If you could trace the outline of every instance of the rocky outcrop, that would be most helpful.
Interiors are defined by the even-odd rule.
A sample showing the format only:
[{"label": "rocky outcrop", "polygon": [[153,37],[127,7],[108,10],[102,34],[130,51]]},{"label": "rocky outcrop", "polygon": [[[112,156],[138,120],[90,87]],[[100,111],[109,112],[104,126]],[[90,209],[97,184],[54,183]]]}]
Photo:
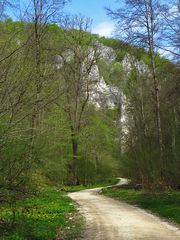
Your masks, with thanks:
[{"label": "rocky outcrop", "polygon": [[121,102],[121,97],[122,95],[118,88],[110,85],[107,85],[103,78],[104,77],[100,77],[99,81],[95,84],[91,90],[90,97],[90,101],[96,105],[96,107],[100,107],[113,108],[120,104]]},{"label": "rocky outcrop", "polygon": [[[125,98],[124,94],[120,90],[118,87],[111,85],[107,84],[105,79],[100,75],[98,64],[94,64],[91,69],[88,75],[89,83],[89,98],[90,102],[94,104],[98,108],[113,108],[117,107],[119,108],[123,108],[123,102]],[[116,52],[112,48],[108,47],[97,41],[95,42],[96,52],[91,46],[87,50],[87,59],[83,60],[85,61],[82,65],[82,72],[84,71],[85,65],[87,65],[88,60],[92,61],[95,53],[99,55],[97,56],[102,60],[108,65],[113,63],[116,59]],[[136,68],[140,74],[145,75],[149,74],[148,66],[143,62],[138,60],[133,56],[127,53],[124,58],[120,64],[125,72],[127,72],[127,76],[132,69]],[[70,62],[73,59],[74,55],[71,50],[67,50],[61,55],[55,55],[56,68],[59,69],[66,63]],[[87,78],[87,75],[84,76]]]},{"label": "rocky outcrop", "polygon": [[137,69],[139,73],[139,74],[144,75],[148,73],[149,73],[149,71],[148,67],[143,61],[139,61],[133,56],[129,54],[126,54],[123,60],[122,61],[122,67],[127,73],[131,71],[133,69]]}]

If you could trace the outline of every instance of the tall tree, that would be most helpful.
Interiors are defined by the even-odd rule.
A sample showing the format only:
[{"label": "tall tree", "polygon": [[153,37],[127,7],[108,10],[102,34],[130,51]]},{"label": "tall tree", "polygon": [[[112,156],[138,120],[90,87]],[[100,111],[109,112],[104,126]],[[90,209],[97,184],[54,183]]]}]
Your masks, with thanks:
[{"label": "tall tree", "polygon": [[72,153],[73,157],[72,161],[69,166],[70,168],[71,180],[74,185],[78,183],[77,169],[79,140],[78,140],[80,131],[81,131],[83,119],[83,115],[86,109],[89,100],[92,83],[95,81],[93,73],[96,69],[95,68],[97,57],[97,48],[92,36],[87,32],[89,29],[91,21],[90,20],[80,16],[69,17],[67,16],[64,21],[62,26],[64,30],[64,45],[59,53],[59,75],[60,81],[63,81],[64,103],[63,101],[64,110],[67,114],[69,121],[71,133]]},{"label": "tall tree", "polygon": [[158,139],[159,143],[160,161],[160,165],[162,177],[163,177],[163,171],[164,167],[163,158],[163,142],[162,131],[161,114],[160,107],[161,109],[160,96],[160,86],[158,77],[157,72],[156,60],[157,52],[160,38],[162,22],[162,18],[161,17],[165,7],[157,0],[127,0],[123,6],[116,10],[112,10],[107,7],[107,14],[111,16],[117,23],[116,27],[117,27],[118,36],[123,40],[132,44],[134,44],[140,47],[145,47],[148,51],[150,57],[151,65],[151,78],[153,82],[155,107],[156,111],[156,119]]},{"label": "tall tree", "polygon": [[159,47],[166,52],[169,53],[169,57],[175,61],[177,61],[178,62],[180,58],[180,34],[179,30],[180,18],[180,1],[178,0],[172,0],[170,1],[169,2],[169,7],[166,7],[166,11],[163,12],[163,17],[165,22],[164,26],[163,37],[163,44],[160,46]]},{"label": "tall tree", "polygon": [[42,0],[32,0],[32,9],[30,15],[32,18],[33,22],[32,37],[32,41],[31,46],[33,51],[34,57],[34,66],[35,70],[33,75],[34,77],[35,91],[36,91],[35,95],[33,112],[32,113],[32,150],[34,144],[33,142],[36,135],[37,131],[40,126],[41,119],[41,115],[43,110],[42,103],[43,101],[41,95],[42,89],[46,82],[45,75],[47,71],[47,55],[44,54],[44,49],[43,44],[47,29],[49,24],[54,22],[55,20],[60,18],[62,14],[62,10],[64,6],[68,1],[64,0],[59,0],[55,2],[51,0],[52,1]]}]

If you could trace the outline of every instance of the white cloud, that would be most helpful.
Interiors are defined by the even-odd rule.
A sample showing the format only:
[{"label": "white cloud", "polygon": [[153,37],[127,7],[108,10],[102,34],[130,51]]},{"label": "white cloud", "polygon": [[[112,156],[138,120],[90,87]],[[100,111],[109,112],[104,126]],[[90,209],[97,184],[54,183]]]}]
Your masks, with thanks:
[{"label": "white cloud", "polygon": [[102,22],[98,24],[93,28],[92,32],[96,34],[99,34],[100,36],[109,37],[111,36],[113,31],[114,31],[114,24],[111,22]]}]

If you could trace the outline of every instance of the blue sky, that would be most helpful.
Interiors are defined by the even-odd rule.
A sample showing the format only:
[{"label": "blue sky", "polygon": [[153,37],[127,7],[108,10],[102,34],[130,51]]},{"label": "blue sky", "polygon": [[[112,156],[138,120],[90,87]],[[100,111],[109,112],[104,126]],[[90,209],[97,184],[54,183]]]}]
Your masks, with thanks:
[{"label": "blue sky", "polygon": [[112,7],[117,6],[117,5],[114,0],[72,0],[65,8],[65,12],[71,13],[74,14],[79,14],[79,13],[85,16],[89,17],[93,20],[92,27],[92,31],[93,33],[97,33],[102,36],[110,37],[114,29],[114,24],[106,14],[104,7]]},{"label": "blue sky", "polygon": [[[118,4],[117,5],[116,0],[72,0],[65,6],[64,11],[65,13],[74,14],[80,14],[84,16],[88,17],[92,19],[92,26],[91,31],[98,34],[102,36],[108,37],[112,36],[112,33],[114,29],[114,24],[112,20],[106,15],[105,7],[117,8]],[[23,9],[26,9],[29,5],[32,0],[9,0],[15,2],[16,4],[19,3],[18,5],[22,10],[22,14],[24,11]],[[17,19],[19,15],[19,12],[14,11],[10,12],[7,13],[15,19]]]},{"label": "blue sky", "polygon": [[[92,27],[92,31],[93,33],[97,33],[102,36],[108,37],[112,36],[112,35],[114,28],[114,23],[106,14],[105,7],[109,7],[113,9],[115,9],[120,6],[119,5],[121,1],[123,5],[124,0],[122,0],[118,2],[118,4],[116,0],[71,0],[71,4],[70,2],[65,8],[65,11],[69,13],[76,14],[80,13],[81,14],[85,16],[89,17],[93,20]],[[161,0],[162,3],[169,3],[167,2],[171,0]]]},{"label": "blue sky", "polygon": [[[106,14],[105,7],[109,7],[113,9],[117,9],[121,1],[123,5],[124,0],[120,1],[112,0],[71,0],[65,7],[64,11],[66,12],[64,13],[76,14],[80,14],[87,17],[91,18],[93,22],[92,23],[92,32],[95,33],[99,34],[100,36],[111,37],[113,34],[114,27],[114,23]],[[24,2],[27,6],[30,2],[30,0],[21,0],[17,1],[18,0],[11,0],[15,2],[19,2],[23,5]],[[162,2],[166,2],[170,0],[161,0]]]}]

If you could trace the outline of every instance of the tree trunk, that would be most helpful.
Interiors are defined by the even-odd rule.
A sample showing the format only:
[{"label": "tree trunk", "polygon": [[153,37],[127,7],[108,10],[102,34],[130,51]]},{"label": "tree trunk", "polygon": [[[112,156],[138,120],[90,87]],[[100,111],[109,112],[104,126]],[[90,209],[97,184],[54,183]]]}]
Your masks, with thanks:
[{"label": "tree trunk", "polygon": [[160,100],[159,89],[159,85],[156,73],[155,54],[154,35],[155,26],[154,21],[154,13],[152,0],[149,0],[150,8],[150,29],[148,24],[149,47],[150,47],[151,60],[152,74],[154,86],[155,95],[156,115],[157,128],[159,145],[160,157],[160,163],[161,177],[163,180],[163,174],[165,166],[164,167],[163,154],[163,144],[162,129],[161,125],[160,106]]},{"label": "tree trunk", "polygon": [[176,111],[174,107],[173,106],[173,111],[172,115],[173,113],[174,122],[172,128],[172,152],[174,157],[175,163],[177,159],[178,159],[176,149],[176,132],[177,126]]},{"label": "tree trunk", "polygon": [[72,138],[72,155],[73,153],[72,163],[70,167],[71,168],[70,170],[70,174],[71,178],[70,176],[71,179],[70,180],[73,185],[79,185],[79,179],[77,173],[77,168],[78,152],[78,144],[76,139]]},{"label": "tree trunk", "polygon": [[163,177],[164,168],[163,153],[163,144],[162,129],[161,124],[160,107],[160,99],[159,90],[158,81],[156,76],[155,63],[155,54],[153,51],[152,53],[151,59],[152,65],[153,80],[154,84],[155,97],[156,117],[157,126],[158,138],[159,143],[160,157],[160,161],[161,173],[161,177]]}]

